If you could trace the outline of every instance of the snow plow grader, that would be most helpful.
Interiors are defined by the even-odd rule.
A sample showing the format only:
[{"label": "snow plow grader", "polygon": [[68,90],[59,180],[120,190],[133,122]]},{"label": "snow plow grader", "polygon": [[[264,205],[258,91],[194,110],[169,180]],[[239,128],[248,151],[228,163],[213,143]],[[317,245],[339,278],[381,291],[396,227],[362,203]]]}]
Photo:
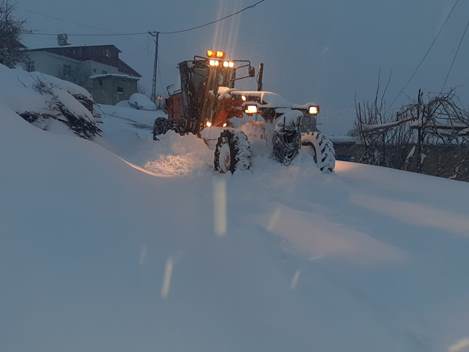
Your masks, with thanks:
[{"label": "snow plow grader", "polygon": [[[317,118],[321,109],[317,104],[292,105],[276,94],[263,90],[263,79],[264,65],[260,64],[258,73],[249,60],[229,60],[223,51],[208,50],[206,57],[196,56],[191,60],[180,62],[179,67],[181,82],[181,89],[170,93],[166,101],[166,108],[167,117],[157,117],[153,127],[153,140],[158,141],[160,136],[172,130],[182,135],[192,133],[203,139],[209,148],[214,149],[214,169],[220,173],[233,173],[237,171],[250,169],[252,165],[252,147],[260,141],[269,146],[271,156],[284,165],[290,165],[302,147],[310,150],[319,169],[325,173],[333,172],[335,165],[335,155],[332,142],[317,130]],[[257,90],[251,91],[235,89],[235,83],[244,79],[257,79]]]}]

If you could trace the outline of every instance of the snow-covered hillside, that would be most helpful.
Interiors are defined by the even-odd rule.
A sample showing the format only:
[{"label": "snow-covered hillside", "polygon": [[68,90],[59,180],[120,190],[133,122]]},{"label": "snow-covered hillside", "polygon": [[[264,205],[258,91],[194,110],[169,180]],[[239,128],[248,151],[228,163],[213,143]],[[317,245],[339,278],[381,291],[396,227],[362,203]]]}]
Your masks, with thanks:
[{"label": "snow-covered hillside", "polygon": [[27,72],[21,69],[11,69],[0,64],[0,106],[5,106],[16,112],[21,117],[44,130],[61,133],[75,134],[85,138],[91,138],[100,133],[93,111],[94,105],[93,98],[87,90],[72,83],[38,72]]},{"label": "snow-covered hillside", "polygon": [[104,106],[103,138],[98,143],[47,133],[28,124],[8,108],[0,107],[0,240],[0,350],[9,352],[156,351],[412,351],[465,351],[469,335],[469,184],[356,164],[338,163],[336,175],[321,175],[306,152],[288,169],[266,158],[256,158],[252,171],[222,177],[212,173],[210,155],[198,139],[168,134],[158,143],[151,142],[152,113]]}]

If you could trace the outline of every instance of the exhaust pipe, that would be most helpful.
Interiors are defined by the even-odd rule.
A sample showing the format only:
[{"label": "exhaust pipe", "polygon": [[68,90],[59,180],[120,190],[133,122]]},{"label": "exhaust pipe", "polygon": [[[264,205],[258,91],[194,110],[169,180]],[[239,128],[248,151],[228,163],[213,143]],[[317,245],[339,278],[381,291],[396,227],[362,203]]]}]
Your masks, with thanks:
[{"label": "exhaust pipe", "polygon": [[264,67],[264,63],[261,63],[259,68],[258,79],[258,91],[262,91],[263,89],[263,83]]}]

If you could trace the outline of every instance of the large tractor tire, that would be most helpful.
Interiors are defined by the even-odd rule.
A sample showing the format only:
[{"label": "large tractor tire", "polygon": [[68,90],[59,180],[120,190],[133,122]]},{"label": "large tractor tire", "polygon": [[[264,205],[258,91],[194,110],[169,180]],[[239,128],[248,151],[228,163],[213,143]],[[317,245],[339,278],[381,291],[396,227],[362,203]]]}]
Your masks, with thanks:
[{"label": "large tractor tire", "polygon": [[153,140],[158,141],[158,136],[166,134],[170,128],[170,127],[169,123],[167,119],[163,117],[157,117],[154,123],[153,130]]},{"label": "large tractor tire", "polygon": [[298,155],[301,145],[301,133],[297,130],[284,130],[280,131],[275,131],[273,135],[272,141],[273,147],[273,154],[274,158],[284,165],[289,166],[294,159]]},{"label": "large tractor tire", "polygon": [[242,131],[224,130],[220,135],[217,142],[214,155],[214,167],[217,172],[224,174],[229,172],[233,173],[239,170],[246,170],[250,169],[252,156],[249,142],[247,136]]},{"label": "large tractor tire", "polygon": [[302,144],[308,146],[312,147],[314,159],[318,167],[322,172],[329,173],[333,172],[335,168],[335,163],[336,163],[334,146],[331,140],[330,140],[320,132],[314,132],[302,135]]}]

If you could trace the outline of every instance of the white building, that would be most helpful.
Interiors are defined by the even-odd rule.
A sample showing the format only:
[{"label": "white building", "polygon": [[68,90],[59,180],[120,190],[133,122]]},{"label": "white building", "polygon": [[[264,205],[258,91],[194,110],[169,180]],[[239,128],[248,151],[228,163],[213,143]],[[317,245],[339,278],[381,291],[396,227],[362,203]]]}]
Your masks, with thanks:
[{"label": "white building", "polygon": [[24,68],[29,71],[36,71],[48,74],[77,84],[89,90],[97,103],[113,105],[123,100],[127,100],[133,94],[137,92],[137,84],[141,75],[119,58],[120,50],[113,45],[95,45],[93,46],[62,46],[56,47],[25,50],[29,59],[24,65]]}]

